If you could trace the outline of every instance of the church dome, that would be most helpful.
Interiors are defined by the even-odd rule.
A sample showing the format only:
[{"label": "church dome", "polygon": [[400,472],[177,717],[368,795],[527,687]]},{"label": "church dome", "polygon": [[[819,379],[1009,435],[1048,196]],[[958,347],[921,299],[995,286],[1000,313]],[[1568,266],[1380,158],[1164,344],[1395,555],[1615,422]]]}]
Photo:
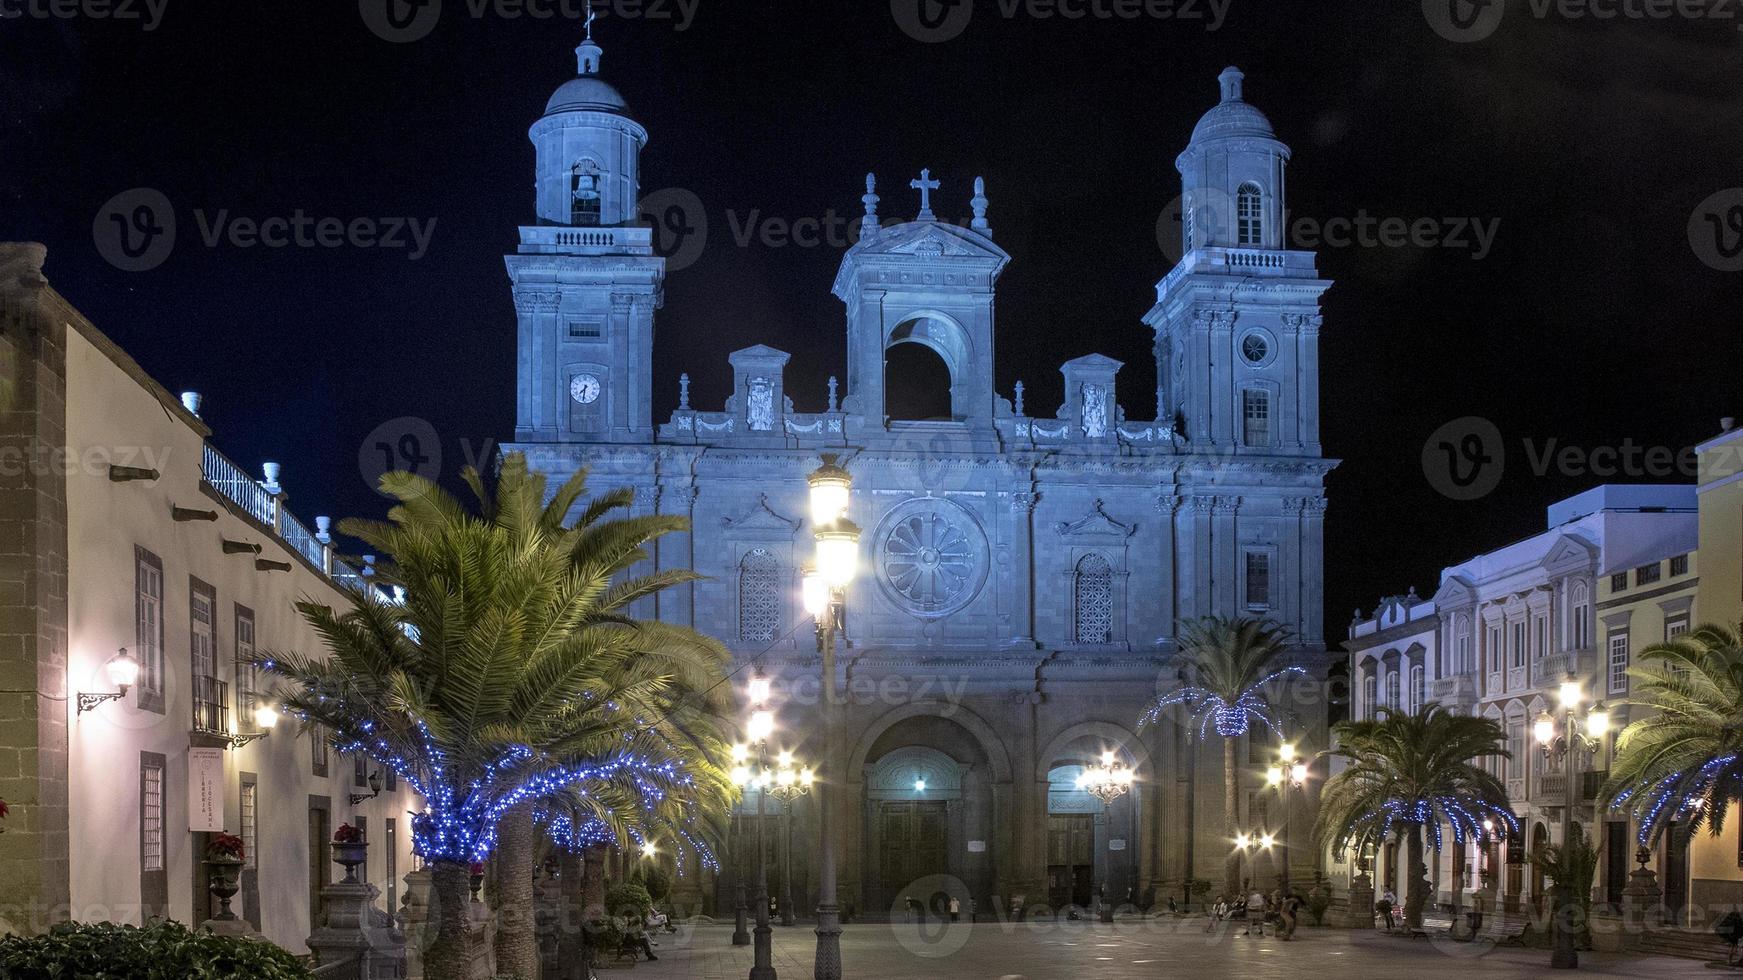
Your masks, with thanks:
[{"label": "church dome", "polygon": [[1222,101],[1203,116],[1194,128],[1191,141],[1196,144],[1206,140],[1237,137],[1275,139],[1275,131],[1262,111],[1242,99],[1243,73],[1233,67],[1224,70],[1218,78],[1222,91]]},{"label": "church dome", "polygon": [[546,114],[567,111],[599,111],[623,114],[627,111],[627,102],[613,86],[597,76],[584,75],[569,80],[557,89],[548,101],[545,110]]}]

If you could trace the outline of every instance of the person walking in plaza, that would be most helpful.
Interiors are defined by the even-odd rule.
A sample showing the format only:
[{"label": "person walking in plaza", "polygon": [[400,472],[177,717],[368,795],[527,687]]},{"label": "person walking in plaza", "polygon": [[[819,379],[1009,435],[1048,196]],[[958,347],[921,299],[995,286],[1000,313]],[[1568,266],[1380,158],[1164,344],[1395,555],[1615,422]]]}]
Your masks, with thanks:
[{"label": "person walking in plaza", "polygon": [[1209,910],[1207,924],[1205,929],[1207,933],[1215,931],[1218,925],[1229,915],[1229,903],[1225,896],[1219,895]]},{"label": "person walking in plaza", "polygon": [[1299,897],[1291,890],[1285,893],[1279,907],[1278,932],[1279,937],[1285,941],[1292,939],[1297,926],[1301,901]]},{"label": "person walking in plaza", "polygon": [[1246,900],[1246,912],[1248,925],[1247,936],[1257,935],[1262,938],[1264,934],[1263,924],[1266,913],[1266,899],[1256,886],[1250,892]]},{"label": "person walking in plaza", "polygon": [[1396,894],[1389,886],[1383,893],[1377,908],[1384,918],[1387,933],[1393,931],[1395,927],[1394,912],[1397,902]]}]

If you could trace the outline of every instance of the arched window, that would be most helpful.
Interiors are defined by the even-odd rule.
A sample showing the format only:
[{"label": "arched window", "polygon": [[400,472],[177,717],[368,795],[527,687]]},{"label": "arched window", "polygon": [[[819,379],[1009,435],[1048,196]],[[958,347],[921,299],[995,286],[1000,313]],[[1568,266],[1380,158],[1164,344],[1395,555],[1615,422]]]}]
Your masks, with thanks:
[{"label": "arched window", "polygon": [[1388,706],[1397,709],[1402,707],[1400,688],[1400,677],[1396,669],[1388,672],[1386,679],[1386,702]]},{"label": "arched window", "polygon": [[1251,388],[1242,391],[1243,427],[1243,441],[1246,446],[1262,448],[1270,447],[1272,443],[1271,412],[1269,394],[1265,389]]},{"label": "arched window", "polygon": [[1371,667],[1364,675],[1363,684],[1363,705],[1366,710],[1365,717],[1372,718],[1376,716],[1377,700],[1377,678]]},{"label": "arched window", "polygon": [[1091,553],[1078,562],[1074,585],[1075,635],[1076,642],[1090,644],[1112,643],[1113,639],[1113,569],[1103,555]]},{"label": "arched window", "polygon": [[1411,700],[1408,709],[1413,713],[1422,710],[1426,700],[1426,680],[1425,669],[1423,665],[1418,664],[1411,667],[1410,674],[1410,690]]},{"label": "arched window", "polygon": [[1243,246],[1262,246],[1262,191],[1256,183],[1248,182],[1238,187],[1236,202],[1237,244]]},{"label": "arched window", "polygon": [[583,161],[575,166],[572,177],[571,226],[598,226],[601,222],[601,207],[602,201],[601,176],[597,166],[590,161]]},{"label": "arched window", "polygon": [[746,642],[772,643],[778,634],[780,622],[780,570],[778,561],[767,549],[757,548],[747,553],[739,565],[739,639]]}]

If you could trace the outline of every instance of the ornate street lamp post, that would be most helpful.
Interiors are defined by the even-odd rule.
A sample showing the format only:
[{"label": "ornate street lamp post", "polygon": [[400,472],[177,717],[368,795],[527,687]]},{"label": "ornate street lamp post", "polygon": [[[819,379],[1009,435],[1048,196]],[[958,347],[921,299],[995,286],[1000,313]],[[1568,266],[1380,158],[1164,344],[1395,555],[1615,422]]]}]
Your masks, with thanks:
[{"label": "ornate street lamp post", "polygon": [[[846,591],[857,571],[860,528],[845,517],[851,496],[852,478],[831,453],[822,455],[823,465],[809,475],[810,509],[816,543],[815,562],[805,576],[802,589],[805,608],[816,620],[822,679],[823,751],[820,766],[833,766],[836,719],[835,647],[837,634],[844,628]],[[840,938],[841,929],[836,878],[836,848],[832,794],[826,777],[817,790],[821,842],[817,942],[814,969],[815,980],[841,980]]]},{"label": "ornate street lamp post", "polygon": [[774,716],[767,706],[770,690],[768,680],[758,675],[749,682],[749,699],[753,709],[747,727],[748,747],[734,747],[734,758],[748,758],[753,749],[760,764],[759,769],[753,770],[741,763],[732,770],[733,780],[744,789],[755,787],[758,792],[757,832],[756,925],[754,931],[754,964],[750,972],[750,980],[776,980],[776,973],[772,965],[772,944],[769,918],[764,825],[766,821],[766,792],[769,782],[769,771],[766,764],[767,741],[774,729]]},{"label": "ornate street lamp post", "polygon": [[781,925],[792,926],[795,920],[792,904],[791,847],[791,828],[792,800],[809,793],[814,782],[814,772],[809,767],[801,768],[796,765],[793,752],[783,750],[777,758],[777,766],[768,779],[765,792],[783,805],[783,844],[781,905]]},{"label": "ornate street lamp post", "polygon": [[[1105,812],[1112,802],[1130,792],[1135,779],[1135,772],[1130,768],[1117,762],[1114,751],[1103,751],[1099,764],[1086,766],[1076,780],[1076,789],[1092,794],[1102,802]],[[1114,906],[1108,895],[1108,881],[1104,879],[1101,892],[1099,918],[1104,924],[1113,922]],[[1111,819],[1108,823],[1108,833],[1112,832]]]},{"label": "ornate street lamp post", "polygon": [[1278,763],[1267,770],[1267,783],[1278,791],[1281,797],[1282,821],[1278,878],[1279,887],[1286,895],[1290,890],[1290,854],[1289,843],[1291,828],[1291,790],[1303,788],[1308,775],[1308,767],[1305,761],[1299,759],[1296,747],[1293,743],[1284,742],[1279,748]]},{"label": "ornate street lamp post", "polygon": [[[1610,714],[1600,700],[1586,712],[1582,734],[1579,713],[1583,693],[1581,683],[1570,673],[1559,689],[1563,720],[1558,731],[1557,719],[1546,711],[1535,721],[1534,734],[1552,765],[1559,756],[1564,777],[1564,803],[1561,815],[1561,837],[1564,867],[1570,863],[1568,850],[1572,842],[1573,811],[1578,799],[1576,781],[1576,759],[1579,749],[1598,751],[1609,728]],[[1558,878],[1554,889],[1555,901],[1551,922],[1553,941],[1551,967],[1561,969],[1577,968],[1579,962],[1570,921],[1579,897],[1572,883]]]}]

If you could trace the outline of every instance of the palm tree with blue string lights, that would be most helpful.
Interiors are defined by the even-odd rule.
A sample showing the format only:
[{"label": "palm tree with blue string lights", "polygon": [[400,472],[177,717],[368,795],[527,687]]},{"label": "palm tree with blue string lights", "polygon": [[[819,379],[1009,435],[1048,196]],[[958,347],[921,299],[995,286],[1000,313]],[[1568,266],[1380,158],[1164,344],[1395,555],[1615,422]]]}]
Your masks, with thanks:
[{"label": "palm tree with blue string lights", "polygon": [[1271,699],[1271,686],[1289,676],[1306,676],[1300,666],[1277,666],[1289,649],[1288,633],[1273,622],[1249,618],[1229,618],[1212,616],[1186,622],[1180,632],[1180,658],[1189,678],[1187,684],[1161,696],[1139,720],[1140,727],[1153,723],[1172,710],[1180,710],[1197,723],[1196,736],[1201,742],[1212,727],[1224,739],[1225,821],[1230,850],[1225,862],[1224,895],[1232,900],[1242,894],[1241,851],[1232,845],[1239,831],[1240,774],[1237,745],[1255,724],[1266,730],[1281,733],[1281,720]]},{"label": "palm tree with blue string lights", "polygon": [[1381,709],[1378,718],[1338,723],[1332,730],[1334,748],[1329,754],[1345,759],[1349,765],[1324,783],[1315,838],[1336,852],[1362,851],[1402,836],[1406,840],[1408,874],[1404,918],[1407,928],[1420,930],[1430,888],[1424,862],[1425,834],[1436,852],[1442,850],[1448,829],[1457,845],[1486,837],[1485,820],[1515,833],[1520,828],[1503,784],[1480,760],[1512,757],[1503,746],[1504,730],[1492,719],[1454,714],[1437,704],[1411,714]]},{"label": "palm tree with blue string lights", "polygon": [[545,479],[518,453],[503,458],[493,487],[470,467],[462,474],[477,501],[471,508],[429,481],[408,473],[386,473],[380,488],[397,501],[385,522],[345,521],[340,529],[392,559],[377,564],[377,582],[403,590],[398,600],[373,587],[356,591],[347,609],[304,602],[297,608],[324,641],[325,654],[264,653],[259,665],[284,682],[275,693],[304,726],[324,725],[339,751],[364,753],[398,773],[426,802],[411,824],[414,848],[432,868],[434,939],[425,954],[425,975],[433,980],[460,980],[469,974],[468,866],[498,853],[498,969],[531,977],[538,967],[531,905],[537,810],[548,801],[564,799],[583,822],[596,821],[620,839],[645,826],[662,826],[705,855],[710,816],[728,806],[727,746],[719,726],[729,689],[722,683],[726,654],[719,644],[689,629],[633,618],[636,602],[697,577],[687,570],[635,574],[658,536],[688,528],[683,519],[659,515],[619,516],[634,500],[627,489],[587,498],[585,473],[578,473],[547,496]]},{"label": "palm tree with blue string lights", "polygon": [[1707,623],[1690,632],[1644,648],[1629,671],[1631,695],[1626,703],[1652,709],[1652,713],[1631,723],[1619,734],[1610,777],[1600,793],[1600,800],[1636,819],[1640,844],[1655,844],[1670,830],[1691,837],[1704,827],[1714,837],[1722,833],[1731,803],[1743,795],[1743,644],[1736,629]]}]

